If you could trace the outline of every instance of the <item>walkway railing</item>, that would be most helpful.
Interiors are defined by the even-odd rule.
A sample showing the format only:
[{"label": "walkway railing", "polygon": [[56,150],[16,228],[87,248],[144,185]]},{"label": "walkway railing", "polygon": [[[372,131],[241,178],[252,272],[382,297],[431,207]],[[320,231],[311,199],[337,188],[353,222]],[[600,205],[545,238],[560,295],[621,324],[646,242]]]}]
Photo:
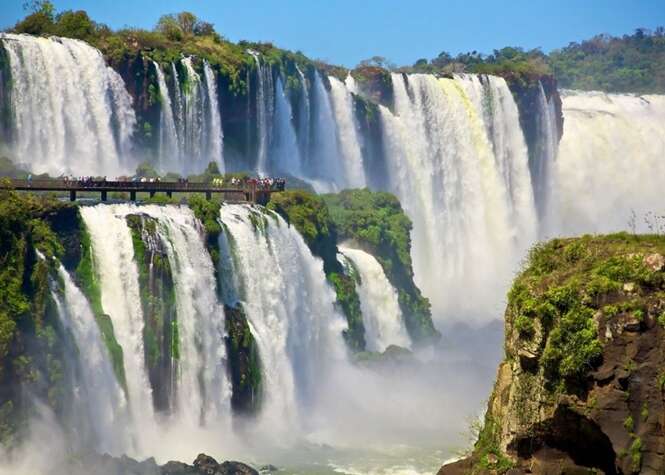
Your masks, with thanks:
[{"label": "walkway railing", "polygon": [[173,193],[204,193],[207,199],[211,199],[213,194],[231,195],[236,201],[239,197],[248,202],[268,203],[271,193],[284,190],[285,184],[284,180],[274,180],[270,182],[255,179],[241,180],[236,184],[228,184],[218,185],[211,183],[188,182],[184,180],[175,182],[159,181],[116,181],[94,180],[34,179],[10,179],[8,184],[10,188],[19,191],[38,191],[69,192],[70,200],[75,201],[77,197],[77,192],[100,192],[102,202],[107,200],[108,192],[130,193],[130,201],[136,201],[136,193],[140,192],[147,193],[152,197],[157,193],[165,193],[168,197],[172,197]]}]

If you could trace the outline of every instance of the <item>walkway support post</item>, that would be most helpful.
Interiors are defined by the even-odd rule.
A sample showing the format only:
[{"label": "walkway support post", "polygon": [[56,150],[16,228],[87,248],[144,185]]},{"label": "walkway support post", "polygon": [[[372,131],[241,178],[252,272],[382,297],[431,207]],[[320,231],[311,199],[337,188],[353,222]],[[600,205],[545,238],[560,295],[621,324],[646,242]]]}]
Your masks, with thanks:
[{"label": "walkway support post", "polygon": [[70,201],[72,202],[76,201],[76,190],[70,190]]},{"label": "walkway support post", "polygon": [[102,202],[106,202],[107,200],[107,191],[101,191],[101,200]]},{"label": "walkway support post", "polygon": [[130,201],[135,202],[136,202],[136,191],[130,191]]},{"label": "walkway support post", "polygon": [[210,201],[211,199],[212,201],[212,193],[210,191],[206,191],[205,193],[206,199]]}]

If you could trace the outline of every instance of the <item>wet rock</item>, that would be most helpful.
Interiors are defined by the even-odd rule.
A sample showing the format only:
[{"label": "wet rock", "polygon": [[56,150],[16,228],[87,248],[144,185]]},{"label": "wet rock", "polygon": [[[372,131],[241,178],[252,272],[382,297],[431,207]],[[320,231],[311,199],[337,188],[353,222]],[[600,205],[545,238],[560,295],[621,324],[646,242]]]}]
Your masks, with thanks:
[{"label": "wet rock", "polygon": [[642,320],[638,318],[633,315],[630,315],[625,318],[623,325],[623,329],[628,332],[639,332],[642,326]]},{"label": "wet rock", "polygon": [[260,466],[259,473],[262,474],[271,474],[271,473],[279,471],[279,468],[273,465],[269,464],[261,467]]}]

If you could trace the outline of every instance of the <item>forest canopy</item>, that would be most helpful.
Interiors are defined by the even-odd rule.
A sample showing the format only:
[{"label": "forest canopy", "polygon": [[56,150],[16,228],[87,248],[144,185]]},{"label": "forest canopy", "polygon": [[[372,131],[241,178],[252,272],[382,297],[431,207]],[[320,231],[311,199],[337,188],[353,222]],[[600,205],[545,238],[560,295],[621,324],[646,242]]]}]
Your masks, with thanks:
[{"label": "forest canopy", "polygon": [[[665,28],[659,27],[654,30],[639,28],[632,33],[617,37],[604,34],[545,53],[539,48],[527,50],[520,47],[504,47],[486,55],[475,50],[454,56],[444,50],[433,59],[420,58],[412,66],[398,67],[382,56],[375,56],[361,62],[357,67],[374,66],[388,70],[437,74],[470,73],[493,74],[528,82],[546,75],[553,75],[563,88],[612,92],[665,93]],[[261,51],[269,62],[273,62],[281,51],[269,44],[241,42],[237,45],[227,41],[215,29],[213,24],[198,18],[189,11],[162,15],[152,31],[128,28],[113,32],[107,25],[93,21],[85,11],[57,11],[54,3],[48,0],[30,0],[24,5],[29,14],[14,26],[13,32],[39,35],[54,35],[85,40],[97,47],[111,60],[117,60],[129,50],[140,48],[163,52],[158,60],[169,60],[180,55],[183,49],[207,57],[210,61],[233,69],[244,60],[242,53],[247,47]],[[304,56],[298,52],[296,56],[303,60]]]}]

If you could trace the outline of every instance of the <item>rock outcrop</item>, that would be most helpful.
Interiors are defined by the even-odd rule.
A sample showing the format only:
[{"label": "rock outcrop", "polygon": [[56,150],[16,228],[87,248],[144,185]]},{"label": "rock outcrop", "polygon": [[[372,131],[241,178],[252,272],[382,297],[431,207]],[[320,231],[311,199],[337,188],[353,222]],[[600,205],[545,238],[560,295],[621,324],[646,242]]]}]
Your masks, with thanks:
[{"label": "rock outcrop", "polygon": [[140,462],[126,456],[115,457],[93,453],[88,453],[68,460],[65,464],[54,467],[50,473],[57,475],[64,473],[72,475],[259,475],[257,471],[245,464],[228,460],[220,464],[213,457],[200,453],[191,465],[180,462],[172,461],[160,466],[151,458]]},{"label": "rock outcrop", "polygon": [[662,264],[665,253],[665,237],[618,234],[604,237],[555,240],[532,251],[529,266],[516,280],[510,293],[505,318],[505,358],[498,369],[497,380],[489,401],[484,426],[469,457],[441,469],[439,474],[474,473],[587,473],[592,470],[610,474],[629,473],[665,473],[665,272]]}]

